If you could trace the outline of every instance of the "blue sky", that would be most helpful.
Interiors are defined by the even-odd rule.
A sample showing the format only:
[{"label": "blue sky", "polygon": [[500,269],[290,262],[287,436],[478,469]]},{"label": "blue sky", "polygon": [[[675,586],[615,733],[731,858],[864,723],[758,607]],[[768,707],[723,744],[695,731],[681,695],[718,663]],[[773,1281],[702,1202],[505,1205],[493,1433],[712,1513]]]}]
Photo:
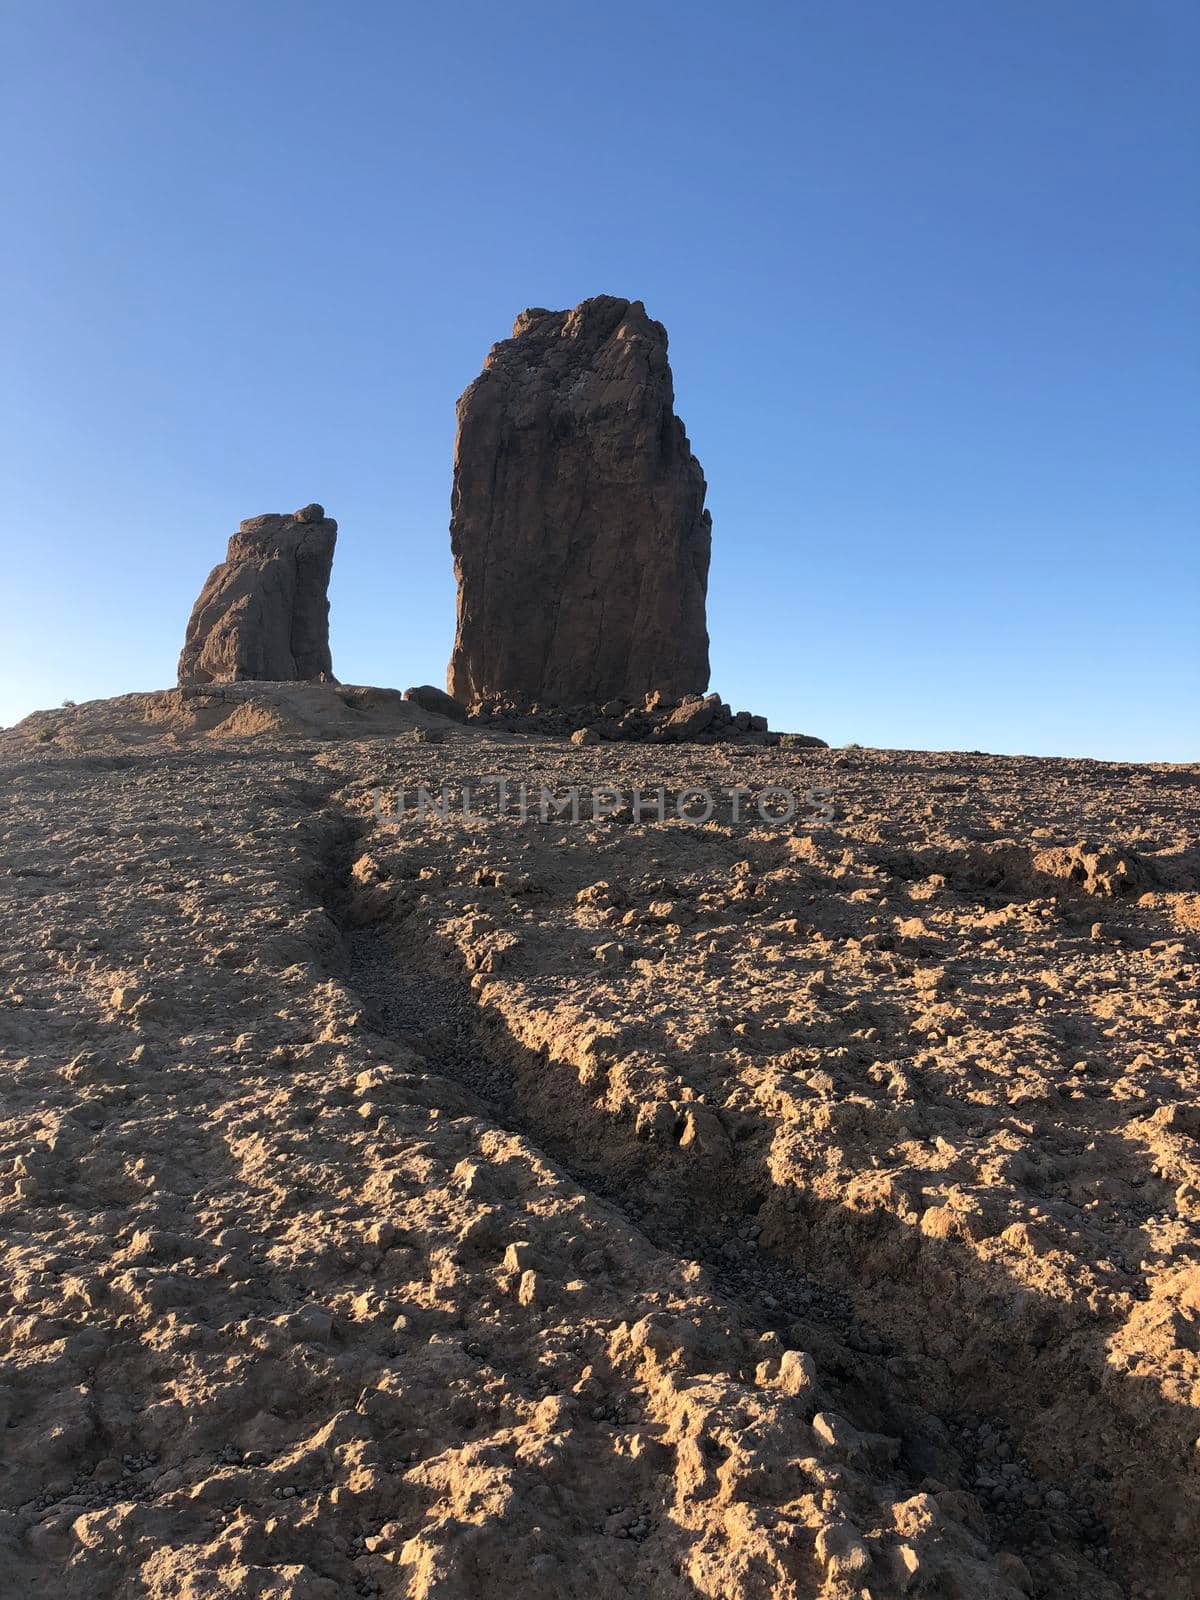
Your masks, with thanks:
[{"label": "blue sky", "polygon": [[442,682],[454,628],[447,521],[456,398],[525,305],[568,306],[595,292],[638,297],[669,328],[679,410],[707,475],[715,538],[709,607],[714,689],[779,726],[861,744],[1178,760],[1197,757],[1200,716],[1197,395],[1200,14],[1189,0],[797,0],[785,5],[358,4],[11,0],[0,22],[5,248],[0,257],[0,477],[6,497],[0,723],[40,706],[171,684],[190,603],[242,517],[320,500],[341,524],[331,595],[334,669],[345,682]]}]

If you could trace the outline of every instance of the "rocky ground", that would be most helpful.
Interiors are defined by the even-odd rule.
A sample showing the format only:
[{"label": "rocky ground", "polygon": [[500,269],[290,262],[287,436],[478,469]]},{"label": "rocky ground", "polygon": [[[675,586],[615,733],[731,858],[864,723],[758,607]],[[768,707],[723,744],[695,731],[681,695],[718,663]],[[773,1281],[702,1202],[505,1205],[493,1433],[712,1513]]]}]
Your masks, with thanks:
[{"label": "rocky ground", "polygon": [[[355,1595],[474,1600],[511,1583],[547,1599],[796,1600],[903,1596],[1184,1600],[1200,1592],[1200,1030],[1194,968],[1200,934],[1199,769],[897,752],[591,744],[451,726],[379,690],[237,687],[136,697],[40,714],[0,737],[5,796],[0,884],[0,1595],[37,1600],[338,1600]],[[581,789],[580,820],[537,806],[540,785]],[[663,785],[666,821],[637,804]],[[415,787],[450,800],[418,814]]]}]

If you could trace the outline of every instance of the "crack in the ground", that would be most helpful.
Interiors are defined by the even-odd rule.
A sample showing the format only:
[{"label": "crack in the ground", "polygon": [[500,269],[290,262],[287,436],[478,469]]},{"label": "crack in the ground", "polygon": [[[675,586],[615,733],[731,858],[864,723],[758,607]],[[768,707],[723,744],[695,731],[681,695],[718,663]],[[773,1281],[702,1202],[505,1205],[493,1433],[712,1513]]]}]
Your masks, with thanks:
[{"label": "crack in the ground", "polygon": [[746,1225],[763,1198],[756,1190],[727,1189],[724,1201],[707,1204],[655,1191],[631,1173],[628,1162],[581,1153],[565,1114],[559,1127],[544,1114],[546,1097],[527,1093],[519,1068],[493,1050],[470,988],[427,949],[406,940],[403,927],[372,924],[344,929],[351,959],[349,981],[373,1011],[380,1030],[421,1053],[432,1071],[472,1090],[498,1124],[529,1139],[580,1187],[611,1206],[662,1250],[703,1265],[715,1291],[737,1306],[747,1326],[778,1333],[787,1343],[814,1347],[847,1408],[901,1439],[900,1470],[914,1491],[933,1478],[986,1496],[990,1545],[1026,1556],[1046,1544],[1045,1525],[1038,1526],[1045,1504],[1070,1509],[1080,1547],[1103,1568],[1109,1565],[1106,1530],[1087,1503],[1056,1485],[1043,1485],[1025,1462],[1007,1422],[991,1413],[962,1407],[954,1417],[937,1418],[925,1411],[921,1394],[906,1394],[904,1354],[861,1325],[845,1299],[792,1264],[758,1251]]},{"label": "crack in the ground", "polygon": [[[703,1262],[720,1292],[741,1299],[766,1296],[758,1317],[764,1327],[786,1328],[787,1316],[812,1315],[816,1309],[845,1336],[852,1333],[853,1315],[845,1300],[795,1271],[784,1272],[764,1262],[755,1270],[712,1255],[705,1240],[670,1233],[656,1214],[658,1208],[631,1185],[583,1158],[563,1134],[527,1110],[513,1071],[494,1058],[480,1028],[469,987],[442,972],[427,972],[398,960],[382,930],[370,926],[350,932],[351,984],[374,1009],[385,1031],[420,1052],[435,1072],[465,1085],[485,1103],[492,1119],[509,1131],[528,1137],[579,1185],[620,1212],[658,1246]],[[782,1288],[788,1303],[777,1298]]]}]

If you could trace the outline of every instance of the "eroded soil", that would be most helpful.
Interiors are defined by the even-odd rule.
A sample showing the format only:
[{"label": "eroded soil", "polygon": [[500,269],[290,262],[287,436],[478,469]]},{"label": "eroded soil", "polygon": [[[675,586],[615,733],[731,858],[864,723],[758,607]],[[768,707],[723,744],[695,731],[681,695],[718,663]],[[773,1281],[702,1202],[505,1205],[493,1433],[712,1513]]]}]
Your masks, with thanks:
[{"label": "eroded soil", "polygon": [[[1195,831],[1200,769],[907,753],[591,747],[445,728],[443,743],[417,743],[412,714],[321,692],[209,713],[143,696],[33,719],[0,738],[6,797],[0,915],[0,1355],[0,1593],[37,1597],[465,1597],[517,1582],[544,1597],[1070,1596],[1180,1600],[1195,1595],[1200,1453],[1200,1033],[1194,977],[1200,922]],[[493,777],[584,791],[583,820],[506,811],[391,814],[373,793]],[[752,800],[703,824],[670,815],[683,788],[829,789],[789,822],[762,821]],[[592,787],[668,789],[668,820],[585,819]]]}]

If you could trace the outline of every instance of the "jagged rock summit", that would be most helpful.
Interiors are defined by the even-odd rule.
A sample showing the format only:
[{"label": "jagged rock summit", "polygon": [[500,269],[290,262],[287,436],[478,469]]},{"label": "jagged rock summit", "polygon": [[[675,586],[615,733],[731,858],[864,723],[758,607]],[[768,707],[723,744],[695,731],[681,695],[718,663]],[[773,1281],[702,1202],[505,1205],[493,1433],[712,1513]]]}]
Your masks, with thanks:
[{"label": "jagged rock summit", "polygon": [[703,692],[710,678],[705,606],[712,522],[704,507],[706,483],[675,409],[666,330],[638,301],[599,295],[569,311],[525,310],[516,320],[512,338],[493,346],[481,373],[459,400],[450,537],[458,583],[457,634],[448,673],[449,693],[462,704],[598,705],[620,696],[637,701],[655,690],[672,699]]},{"label": "jagged rock summit", "polygon": [[178,678],[180,686],[253,680],[282,681],[327,681],[333,679],[328,634],[328,589],[338,526],[315,502],[290,515],[266,514],[243,521],[229,542],[226,561],[212,570],[192,610],[179,663]]}]

